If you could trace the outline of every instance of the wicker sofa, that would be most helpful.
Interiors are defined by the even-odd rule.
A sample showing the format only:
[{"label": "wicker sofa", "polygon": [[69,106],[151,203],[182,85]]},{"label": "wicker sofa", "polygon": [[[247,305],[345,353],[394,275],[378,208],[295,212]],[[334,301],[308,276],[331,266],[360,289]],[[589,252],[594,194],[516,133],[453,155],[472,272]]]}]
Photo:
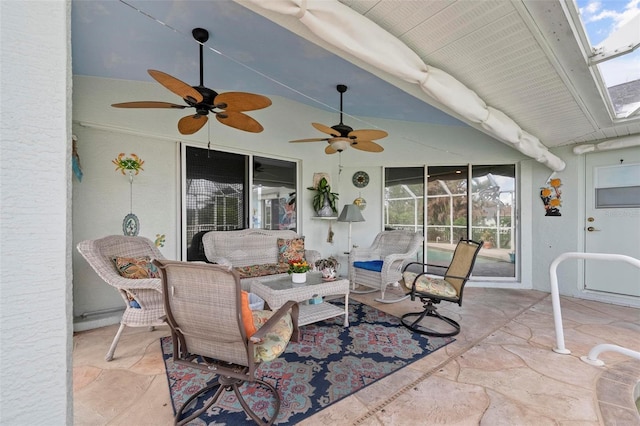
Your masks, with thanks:
[{"label": "wicker sofa", "polygon": [[288,260],[304,257],[312,267],[321,256],[319,252],[314,250],[305,250],[304,245],[304,238],[290,230],[278,230],[246,229],[235,231],[209,231],[202,236],[202,242],[207,261],[232,267],[239,272],[243,289],[249,291],[250,279],[286,274],[288,269]]}]

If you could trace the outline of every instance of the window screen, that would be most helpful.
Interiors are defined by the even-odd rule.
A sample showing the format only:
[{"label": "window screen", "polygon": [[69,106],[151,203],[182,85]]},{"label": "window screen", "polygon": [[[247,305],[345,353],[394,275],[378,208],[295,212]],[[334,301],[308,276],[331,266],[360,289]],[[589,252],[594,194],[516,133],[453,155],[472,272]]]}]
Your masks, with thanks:
[{"label": "window screen", "polygon": [[193,243],[194,237],[204,231],[215,230],[234,230],[247,228],[248,219],[245,210],[247,204],[248,156],[193,147],[186,147],[186,213],[187,231],[186,240],[188,245],[187,254],[187,260],[199,260],[203,254],[198,243]]}]

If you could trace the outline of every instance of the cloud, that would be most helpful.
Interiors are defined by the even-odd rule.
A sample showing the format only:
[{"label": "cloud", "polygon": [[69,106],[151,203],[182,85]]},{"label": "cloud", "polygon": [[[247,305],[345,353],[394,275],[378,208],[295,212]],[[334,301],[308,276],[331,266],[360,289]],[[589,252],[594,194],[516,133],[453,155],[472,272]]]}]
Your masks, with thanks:
[{"label": "cloud", "polygon": [[[634,17],[640,13],[640,0],[631,0],[626,4],[622,6],[622,2],[616,2],[618,1],[604,3],[607,8],[602,8],[603,4],[597,1],[590,2],[584,7],[579,9],[585,25],[590,23],[602,21],[608,19],[612,19],[611,32],[628,22]],[[611,6],[619,6],[617,7],[611,8]]]},{"label": "cloud", "polygon": [[640,52],[639,52],[619,57],[611,61],[607,61],[599,64],[601,74],[605,80],[606,86],[609,87],[640,79]]}]

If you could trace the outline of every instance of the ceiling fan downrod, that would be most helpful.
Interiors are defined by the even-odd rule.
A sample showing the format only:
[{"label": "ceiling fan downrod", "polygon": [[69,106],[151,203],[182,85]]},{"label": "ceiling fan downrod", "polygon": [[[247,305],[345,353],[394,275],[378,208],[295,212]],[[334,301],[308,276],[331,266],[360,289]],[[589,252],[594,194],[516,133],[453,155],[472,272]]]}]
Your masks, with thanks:
[{"label": "ceiling fan downrod", "polygon": [[203,48],[204,44],[209,38],[209,33],[206,29],[200,28],[196,28],[192,30],[192,34],[195,40],[199,42],[200,66],[200,86],[204,86],[203,79]]},{"label": "ceiling fan downrod", "polygon": [[339,125],[343,125],[343,95],[347,90],[347,86],[342,84],[338,84],[340,85],[337,85],[337,90],[340,94],[340,121]]}]

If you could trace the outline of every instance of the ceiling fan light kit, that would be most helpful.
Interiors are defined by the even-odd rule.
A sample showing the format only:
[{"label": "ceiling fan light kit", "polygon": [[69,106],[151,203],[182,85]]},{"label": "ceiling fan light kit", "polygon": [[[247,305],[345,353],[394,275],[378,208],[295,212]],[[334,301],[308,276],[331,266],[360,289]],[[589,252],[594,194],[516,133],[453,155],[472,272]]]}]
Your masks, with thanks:
[{"label": "ceiling fan light kit", "polygon": [[181,134],[189,135],[197,132],[207,123],[209,113],[213,114],[220,123],[244,131],[256,133],[263,131],[262,125],[244,112],[265,108],[271,105],[271,100],[265,96],[243,92],[228,92],[220,94],[213,90],[204,86],[203,79],[203,54],[204,44],[209,38],[209,32],[202,28],[195,28],[192,32],[194,39],[199,43],[200,63],[200,85],[192,86],[166,73],[152,69],[148,70],[149,75],[166,88],[183,99],[187,105],[182,105],[165,102],[145,101],[129,102],[112,104],[113,107],[122,108],[171,108],[175,109],[194,108],[196,112],[180,119],[178,123],[178,129]]},{"label": "ceiling fan light kit", "polygon": [[335,87],[340,94],[340,123],[331,127],[318,123],[312,123],[312,126],[318,130],[331,136],[324,138],[316,138],[302,139],[290,141],[292,143],[325,141],[329,144],[325,149],[325,154],[333,154],[344,151],[349,146],[359,150],[370,152],[381,152],[385,149],[373,140],[385,138],[389,134],[385,131],[372,129],[354,130],[350,126],[343,124],[343,95],[347,90],[347,85],[340,84]]},{"label": "ceiling fan light kit", "polygon": [[330,145],[329,146],[329,147],[337,152],[341,152],[350,146],[350,140],[346,138],[336,138],[329,140]]}]

